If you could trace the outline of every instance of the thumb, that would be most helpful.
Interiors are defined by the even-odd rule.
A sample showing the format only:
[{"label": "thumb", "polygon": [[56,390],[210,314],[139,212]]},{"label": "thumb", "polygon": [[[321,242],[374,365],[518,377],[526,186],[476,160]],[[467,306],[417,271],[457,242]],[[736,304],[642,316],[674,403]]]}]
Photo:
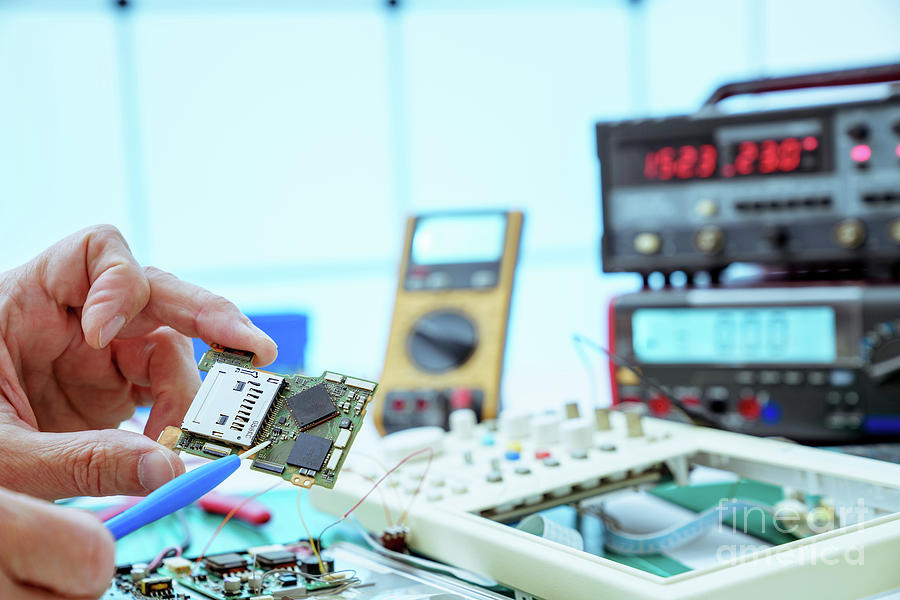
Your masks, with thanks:
[{"label": "thumb", "polygon": [[52,499],[75,496],[144,495],[184,472],[184,463],[172,452],[143,435],[119,430],[105,430],[68,433],[48,433],[17,430],[14,435],[3,436],[20,452],[0,458],[0,482],[9,487],[41,498]]}]

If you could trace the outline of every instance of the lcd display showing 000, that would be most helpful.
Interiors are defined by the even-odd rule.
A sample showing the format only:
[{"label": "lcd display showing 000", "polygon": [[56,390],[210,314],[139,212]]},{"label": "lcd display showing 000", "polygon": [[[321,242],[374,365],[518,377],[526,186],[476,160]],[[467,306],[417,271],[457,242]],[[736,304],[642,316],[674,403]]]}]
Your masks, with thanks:
[{"label": "lcd display showing 000", "polygon": [[835,316],[833,308],[818,306],[799,307],[745,308],[650,308],[636,310],[632,316],[632,343],[635,356],[640,362],[648,364],[803,364],[822,364],[834,362],[837,353]]}]

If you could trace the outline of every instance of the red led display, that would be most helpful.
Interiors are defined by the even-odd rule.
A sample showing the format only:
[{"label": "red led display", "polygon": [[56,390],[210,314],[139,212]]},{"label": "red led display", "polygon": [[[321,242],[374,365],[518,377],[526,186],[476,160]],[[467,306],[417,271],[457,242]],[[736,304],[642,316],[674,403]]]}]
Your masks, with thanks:
[{"label": "red led display", "polygon": [[665,181],[673,179],[681,179],[708,178],[715,174],[717,162],[717,149],[711,144],[696,145],[666,146],[654,151],[646,152],[644,159],[644,177],[648,180],[654,180]]},{"label": "red led display", "polygon": [[728,156],[721,155],[716,146],[708,143],[665,146],[645,151],[643,158],[643,180],[649,182],[706,179],[717,176],[726,177],[763,175],[801,171],[815,171],[821,168],[818,153],[821,141],[813,135],[800,138],[790,137],[782,139],[748,140],[735,143],[723,151],[731,157],[731,161],[720,164],[720,157],[727,160]]},{"label": "red led display", "polygon": [[795,137],[790,137],[778,140],[772,139],[758,141],[748,140],[733,144],[733,162],[722,166],[721,173],[724,177],[774,174],[775,173],[791,173],[799,170],[808,171],[818,168],[817,151],[820,143],[816,137],[808,136],[802,139]]}]

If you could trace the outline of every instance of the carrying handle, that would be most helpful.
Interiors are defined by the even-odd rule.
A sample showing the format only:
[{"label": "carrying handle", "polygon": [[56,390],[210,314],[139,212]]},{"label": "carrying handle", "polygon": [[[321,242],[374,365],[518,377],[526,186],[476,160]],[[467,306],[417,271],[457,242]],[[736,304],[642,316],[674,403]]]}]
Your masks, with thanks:
[{"label": "carrying handle", "polygon": [[892,82],[900,82],[900,62],[872,67],[847,69],[800,75],[761,78],[725,84],[716,89],[704,104],[704,108],[712,107],[727,98],[738,95],[828,87],[833,87]]}]

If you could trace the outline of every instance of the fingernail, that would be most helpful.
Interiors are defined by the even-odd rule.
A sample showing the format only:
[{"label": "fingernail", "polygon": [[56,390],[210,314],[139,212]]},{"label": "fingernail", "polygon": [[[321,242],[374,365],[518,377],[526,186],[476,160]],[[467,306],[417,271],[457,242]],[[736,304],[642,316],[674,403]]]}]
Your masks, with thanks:
[{"label": "fingernail", "polygon": [[277,345],[271,337],[258,327],[254,324],[250,323],[250,328],[256,333],[267,339],[276,349]]},{"label": "fingernail", "polygon": [[105,325],[101,327],[99,338],[99,345],[101,349],[110,343],[121,330],[125,326],[126,318],[123,314],[118,314],[108,321]]},{"label": "fingernail", "polygon": [[163,451],[158,450],[154,450],[145,454],[140,458],[138,466],[138,475],[140,483],[147,491],[153,491],[174,478],[175,474],[174,468]]}]

